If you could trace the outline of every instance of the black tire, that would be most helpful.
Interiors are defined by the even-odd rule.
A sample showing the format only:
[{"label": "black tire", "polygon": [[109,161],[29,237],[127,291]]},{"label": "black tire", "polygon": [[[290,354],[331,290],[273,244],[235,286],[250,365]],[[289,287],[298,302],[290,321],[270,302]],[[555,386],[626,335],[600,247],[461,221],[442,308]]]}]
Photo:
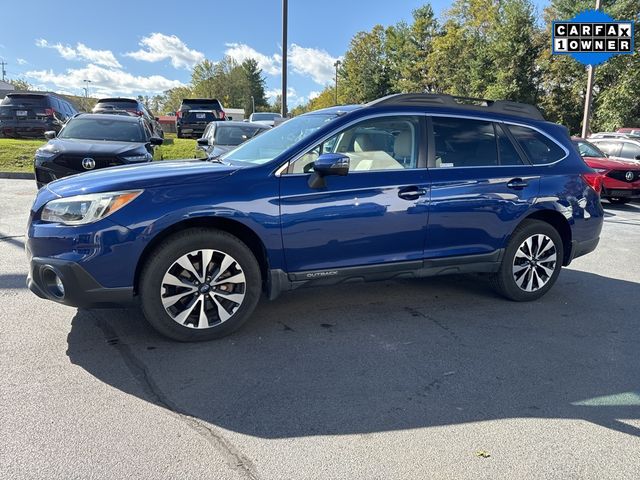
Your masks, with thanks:
[{"label": "black tire", "polygon": [[[193,228],[176,233],[162,242],[149,257],[141,272],[139,288],[143,312],[147,320],[159,333],[174,340],[186,342],[210,340],[223,337],[240,328],[253,312],[260,298],[262,282],[259,264],[250,249],[237,238],[223,231],[204,228]],[[170,316],[162,303],[163,281],[165,275],[178,259],[191,252],[204,249],[216,250],[232,257],[236,263],[232,268],[240,267],[245,279],[243,286],[244,298],[241,303],[227,320],[202,329],[182,325]],[[208,298],[207,293],[200,296]]]},{"label": "black tire", "polygon": [[632,199],[621,197],[609,197],[608,199],[610,203],[618,205],[626,204],[632,201],[630,200]]},{"label": "black tire", "polygon": [[176,137],[180,139],[181,138],[183,138],[182,133],[180,129],[178,129],[176,133]]},{"label": "black tire", "polygon": [[[564,251],[562,238],[556,229],[548,223],[537,220],[525,220],[515,229],[508,243],[499,271],[491,276],[491,282],[498,293],[511,300],[520,302],[536,300],[546,294],[556,281],[563,263]],[[516,260],[516,255],[524,241],[535,235],[544,235],[553,242],[555,251],[555,263],[552,274],[545,277],[546,282],[540,287],[536,280],[543,279],[539,275],[532,285],[539,286],[535,291],[527,291],[518,285],[514,271],[514,264]],[[538,271],[546,271],[540,267],[536,267],[536,276]],[[518,262],[529,262],[519,257]],[[522,276],[517,279],[528,283]],[[524,276],[529,275],[528,271],[523,271]],[[549,263],[540,261],[537,263],[546,263],[547,268]],[[542,246],[547,247],[548,242]],[[525,265],[517,265],[521,268]],[[518,275],[523,275],[519,271]],[[528,266],[523,268],[527,270]]]}]

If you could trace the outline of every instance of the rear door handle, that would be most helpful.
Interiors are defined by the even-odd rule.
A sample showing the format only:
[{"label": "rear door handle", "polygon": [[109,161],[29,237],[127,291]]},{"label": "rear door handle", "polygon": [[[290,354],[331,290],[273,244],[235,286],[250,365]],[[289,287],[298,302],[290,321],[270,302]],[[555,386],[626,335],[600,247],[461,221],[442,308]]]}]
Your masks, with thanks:
[{"label": "rear door handle", "polygon": [[528,182],[520,178],[515,178],[513,179],[507,183],[507,187],[513,189],[522,189],[527,187],[528,186]]},{"label": "rear door handle", "polygon": [[420,188],[416,186],[411,186],[400,189],[398,193],[398,197],[407,200],[415,200],[422,196],[426,195],[427,191],[426,189]]}]

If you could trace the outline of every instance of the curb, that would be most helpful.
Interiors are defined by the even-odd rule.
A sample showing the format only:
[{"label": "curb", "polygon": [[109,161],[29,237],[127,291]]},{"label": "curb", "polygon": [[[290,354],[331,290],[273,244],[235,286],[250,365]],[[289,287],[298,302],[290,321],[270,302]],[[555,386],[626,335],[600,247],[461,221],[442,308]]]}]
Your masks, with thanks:
[{"label": "curb", "polygon": [[35,179],[35,175],[34,173],[24,172],[0,172],[0,179]]}]

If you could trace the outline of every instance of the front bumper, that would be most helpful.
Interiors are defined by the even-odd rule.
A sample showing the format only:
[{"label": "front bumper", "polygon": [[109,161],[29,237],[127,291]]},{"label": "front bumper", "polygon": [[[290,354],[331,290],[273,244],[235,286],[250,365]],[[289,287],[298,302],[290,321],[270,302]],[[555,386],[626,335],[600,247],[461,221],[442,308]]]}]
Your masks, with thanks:
[{"label": "front bumper", "polygon": [[601,193],[601,197],[606,198],[614,197],[621,198],[625,198],[636,199],[640,198],[640,186],[635,188],[603,188]]},{"label": "front bumper", "polygon": [[[77,262],[39,257],[33,257],[30,261],[29,274],[27,278],[27,287],[39,297],[57,302],[69,306],[81,308],[104,308],[129,306],[134,302],[133,287],[104,288],[83,268]],[[64,287],[63,293],[56,287],[53,275],[58,275]]]}]

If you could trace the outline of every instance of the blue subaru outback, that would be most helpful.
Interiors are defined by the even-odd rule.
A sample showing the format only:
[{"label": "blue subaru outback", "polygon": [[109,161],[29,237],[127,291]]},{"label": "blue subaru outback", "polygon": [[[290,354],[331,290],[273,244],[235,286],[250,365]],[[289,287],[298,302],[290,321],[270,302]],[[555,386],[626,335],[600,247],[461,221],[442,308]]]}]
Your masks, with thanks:
[{"label": "blue subaru outback", "polygon": [[514,301],[537,300],[553,286],[563,266],[596,248],[603,223],[603,211],[596,190],[597,174],[585,165],[563,127],[545,121],[536,107],[507,101],[470,102],[446,95],[403,94],[386,97],[363,106],[337,107],[298,116],[220,157],[202,161],[159,162],[110,168],[57,180],[39,191],[30,213],[27,248],[30,263],[29,288],[40,297],[82,308],[110,307],[139,302],[148,321],[162,334],[181,341],[207,340],[229,334],[249,319],[263,291],[272,300],[282,292],[304,287],[356,281],[466,273],[485,273],[503,296]]}]

